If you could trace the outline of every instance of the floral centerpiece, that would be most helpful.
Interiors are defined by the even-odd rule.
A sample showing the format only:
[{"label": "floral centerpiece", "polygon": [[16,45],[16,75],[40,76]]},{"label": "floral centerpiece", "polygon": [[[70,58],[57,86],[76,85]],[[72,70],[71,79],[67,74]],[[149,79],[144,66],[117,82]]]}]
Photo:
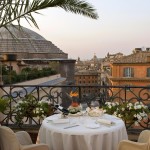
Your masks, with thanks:
[{"label": "floral centerpiece", "polygon": [[77,102],[78,92],[74,91],[75,92],[71,91],[70,94],[71,99],[72,97],[72,102],[70,106],[68,107],[69,113],[74,114],[79,113],[77,112],[81,112],[82,108],[80,104]]},{"label": "floral centerpiece", "polygon": [[147,106],[145,105],[141,102],[129,103],[131,102],[125,102],[121,104],[120,104],[117,102],[106,102],[104,107],[103,105],[103,109],[105,113],[106,111],[106,113],[114,115],[120,118],[126,122],[126,123],[129,122],[134,123],[137,127],[141,121],[144,120],[148,119],[148,114],[149,116],[150,112]]},{"label": "floral centerpiece", "polygon": [[69,111],[69,113],[74,114],[75,114],[81,111],[82,109],[80,105],[78,105],[80,104],[76,102],[72,102],[68,109]]},{"label": "floral centerpiece", "polygon": [[87,107],[86,110],[89,116],[94,117],[102,116],[103,114],[103,110],[101,108],[97,107]]}]

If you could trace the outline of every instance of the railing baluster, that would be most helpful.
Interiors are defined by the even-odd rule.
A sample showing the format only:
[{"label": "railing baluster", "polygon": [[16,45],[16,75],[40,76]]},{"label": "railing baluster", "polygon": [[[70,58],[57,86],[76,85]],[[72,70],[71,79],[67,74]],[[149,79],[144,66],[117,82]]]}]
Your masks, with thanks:
[{"label": "railing baluster", "polygon": [[[130,101],[128,102],[133,102],[140,101],[149,106],[150,108],[150,87],[136,86],[96,86],[86,85],[82,86],[70,85],[52,85],[48,86],[40,85],[0,85],[0,89],[3,91],[3,95],[0,97],[6,97],[10,99],[10,103],[9,108],[7,112],[5,112],[6,119],[4,119],[3,124],[5,124],[9,125],[14,124],[14,117],[16,114],[15,110],[13,110],[13,107],[26,96],[29,94],[33,95],[37,101],[44,100],[48,100],[52,102],[53,103],[61,103],[67,106],[67,101],[69,106],[70,101],[67,97],[66,93],[70,94],[71,89],[74,88],[78,89],[79,98],[80,102],[87,102],[89,105],[90,101],[99,101],[100,106],[105,105],[103,104],[107,101],[116,101],[121,102],[119,103]],[[29,125],[33,125],[33,121],[35,126],[36,124],[37,126],[41,124],[41,121],[35,118],[31,118],[33,117],[31,115],[30,117],[25,120],[27,120]],[[141,126],[143,130],[143,128],[147,129],[150,129],[150,116],[149,118],[145,123],[145,127],[142,123]],[[131,130],[130,126],[128,126],[128,130]],[[90,89],[93,93],[89,93]],[[86,94],[85,91],[88,91]],[[92,95],[91,97],[88,95]]]}]

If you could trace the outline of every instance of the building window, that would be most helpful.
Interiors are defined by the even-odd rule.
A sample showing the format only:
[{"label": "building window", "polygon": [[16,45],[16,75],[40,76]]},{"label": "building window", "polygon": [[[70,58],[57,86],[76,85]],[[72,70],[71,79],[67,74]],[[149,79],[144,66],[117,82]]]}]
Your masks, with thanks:
[{"label": "building window", "polygon": [[125,68],[124,69],[124,75],[122,76],[127,77],[134,77],[134,69],[129,67]]},{"label": "building window", "polygon": [[147,69],[147,77],[150,77],[150,67],[148,68]]}]

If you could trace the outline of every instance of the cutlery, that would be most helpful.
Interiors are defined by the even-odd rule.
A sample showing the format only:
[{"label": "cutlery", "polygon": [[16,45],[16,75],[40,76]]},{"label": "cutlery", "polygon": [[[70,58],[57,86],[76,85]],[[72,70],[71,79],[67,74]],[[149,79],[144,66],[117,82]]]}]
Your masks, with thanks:
[{"label": "cutlery", "polygon": [[66,129],[78,126],[80,125],[74,125],[65,127],[63,128]]}]

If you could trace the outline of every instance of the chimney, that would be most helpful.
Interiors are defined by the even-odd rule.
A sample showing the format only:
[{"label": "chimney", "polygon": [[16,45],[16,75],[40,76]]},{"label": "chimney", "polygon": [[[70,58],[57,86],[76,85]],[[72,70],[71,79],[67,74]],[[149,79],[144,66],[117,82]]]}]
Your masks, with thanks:
[{"label": "chimney", "polygon": [[149,52],[150,52],[150,48],[146,48],[146,51]]},{"label": "chimney", "polygon": [[142,48],[135,48],[133,51],[133,53],[137,53],[142,52]]}]

